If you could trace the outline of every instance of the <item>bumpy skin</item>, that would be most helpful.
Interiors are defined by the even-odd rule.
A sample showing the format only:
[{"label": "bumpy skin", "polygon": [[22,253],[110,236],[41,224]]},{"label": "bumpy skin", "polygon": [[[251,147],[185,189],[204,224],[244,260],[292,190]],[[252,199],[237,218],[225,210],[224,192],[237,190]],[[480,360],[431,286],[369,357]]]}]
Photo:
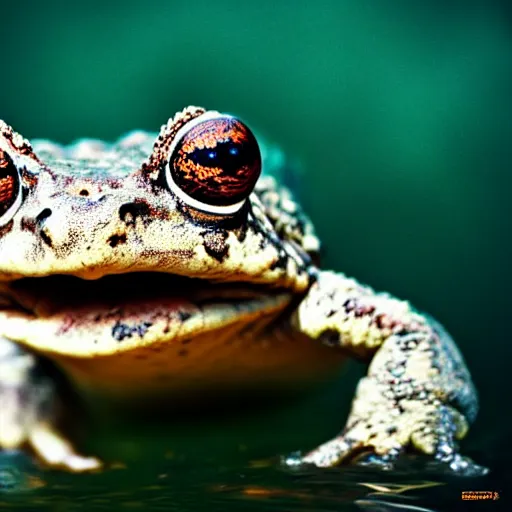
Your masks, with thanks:
[{"label": "bumpy skin", "polygon": [[66,148],[48,141],[36,141],[32,146],[5,124],[0,124],[0,148],[3,168],[12,173],[3,179],[5,197],[12,193],[13,163],[22,184],[18,204],[0,222],[0,448],[9,449],[29,445],[44,463],[76,471],[98,468],[102,463],[96,458],[80,456],[57,426],[59,398],[50,376],[39,373],[40,358],[51,359],[81,391],[107,393],[124,400],[174,392],[188,386],[240,385],[246,380],[264,386],[290,384],[330,372],[350,355],[370,362],[368,374],[359,384],[347,425],[340,435],[306,455],[288,461],[328,466],[347,461],[366,449],[375,453],[372,461],[390,464],[406,447],[433,456],[461,474],[474,474],[485,470],[458,454],[455,440],[463,437],[477,413],[477,397],[465,364],[448,334],[434,321],[413,311],[409,304],[376,292],[341,274],[317,268],[319,243],[311,224],[288,191],[271,176],[282,174],[284,164],[280,151],[261,146],[264,173],[239,211],[223,214],[199,210],[169,185],[167,169],[177,142],[189,123],[209,113],[191,106],[170,119],[156,138],[144,132],[131,133],[112,145],[84,139]]},{"label": "bumpy skin", "polygon": [[466,457],[461,457],[457,452],[456,440],[464,437],[468,430],[468,422],[475,419],[478,408],[477,396],[468,371],[452,339],[440,324],[413,311],[408,303],[374,291],[343,275],[330,272],[319,272],[316,281],[294,315],[294,321],[299,329],[318,341],[350,351],[358,358],[371,361],[366,377],[359,382],[355,399],[345,428],[340,436],[324,444],[305,456],[302,460],[321,466],[332,466],[363,450],[371,449],[376,455],[369,460],[388,465],[409,446],[448,464],[455,471],[467,474],[481,473],[482,469]]}]

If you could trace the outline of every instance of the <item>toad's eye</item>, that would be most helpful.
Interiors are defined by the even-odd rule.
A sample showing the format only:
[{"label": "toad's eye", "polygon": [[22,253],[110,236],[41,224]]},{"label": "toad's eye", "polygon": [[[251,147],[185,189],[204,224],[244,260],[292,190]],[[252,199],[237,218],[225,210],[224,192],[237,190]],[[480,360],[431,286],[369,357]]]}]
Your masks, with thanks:
[{"label": "toad's eye", "polygon": [[171,146],[170,157],[167,173],[167,181],[172,191],[190,206],[212,213],[225,214],[233,213],[240,209],[251,192],[261,172],[261,158],[259,148],[255,137],[245,125],[235,118],[228,116],[210,112],[195,118],[179,130]]},{"label": "toad's eye", "polygon": [[0,226],[7,224],[12,218],[21,204],[22,195],[21,192],[21,183],[20,176],[16,167],[8,154],[0,150]]}]

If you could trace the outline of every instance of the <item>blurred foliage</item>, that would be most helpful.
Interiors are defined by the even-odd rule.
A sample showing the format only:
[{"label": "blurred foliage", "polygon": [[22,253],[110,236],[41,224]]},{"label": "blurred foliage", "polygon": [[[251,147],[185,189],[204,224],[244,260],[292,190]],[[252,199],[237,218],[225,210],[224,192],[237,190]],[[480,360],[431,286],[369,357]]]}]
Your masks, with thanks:
[{"label": "blurred foliage", "polygon": [[225,1],[111,1],[69,2],[48,0],[44,2],[11,2],[2,4],[3,77],[0,83],[0,116],[28,137],[49,137],[66,143],[79,135],[113,139],[134,127],[156,131],[174,112],[191,103],[237,114],[302,162],[304,172],[301,196],[326,246],[325,264],[414,302],[440,319],[453,333],[464,352],[481,391],[483,407],[479,430],[490,429],[502,419],[503,388],[497,388],[495,375],[509,375],[511,286],[510,202],[512,147],[512,10],[508,1],[407,1],[341,0],[231,2]]}]

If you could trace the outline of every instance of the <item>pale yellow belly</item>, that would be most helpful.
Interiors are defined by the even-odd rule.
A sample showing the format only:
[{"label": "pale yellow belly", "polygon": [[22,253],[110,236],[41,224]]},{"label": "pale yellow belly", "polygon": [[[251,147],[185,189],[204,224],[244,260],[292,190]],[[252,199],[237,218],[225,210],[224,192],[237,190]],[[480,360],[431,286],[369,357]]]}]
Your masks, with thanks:
[{"label": "pale yellow belly", "polygon": [[140,347],[125,353],[94,357],[94,360],[54,355],[55,362],[68,374],[79,388],[112,397],[134,400],[152,395],[178,396],[186,393],[207,394],[229,390],[239,391],[246,390],[296,390],[330,379],[339,368],[346,356],[340,352],[321,345],[300,334],[289,335],[282,331],[263,336],[235,332],[232,326],[211,333],[201,334],[189,340],[170,342],[157,347]]}]

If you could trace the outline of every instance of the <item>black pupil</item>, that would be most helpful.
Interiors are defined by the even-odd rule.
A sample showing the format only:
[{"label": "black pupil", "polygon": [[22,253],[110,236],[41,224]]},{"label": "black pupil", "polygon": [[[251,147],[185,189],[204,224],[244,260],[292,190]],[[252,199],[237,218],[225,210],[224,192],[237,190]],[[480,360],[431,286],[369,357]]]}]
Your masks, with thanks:
[{"label": "black pupil", "polygon": [[197,149],[189,154],[189,158],[195,163],[204,167],[221,168],[228,174],[234,174],[242,167],[247,164],[245,146],[246,145],[229,141],[217,143],[216,148],[209,148]]}]

